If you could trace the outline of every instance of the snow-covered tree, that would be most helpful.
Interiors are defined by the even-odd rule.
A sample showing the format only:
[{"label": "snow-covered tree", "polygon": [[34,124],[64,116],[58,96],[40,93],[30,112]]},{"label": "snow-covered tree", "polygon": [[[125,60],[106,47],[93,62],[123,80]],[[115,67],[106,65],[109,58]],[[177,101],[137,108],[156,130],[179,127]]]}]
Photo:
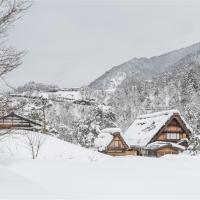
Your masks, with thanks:
[{"label": "snow-covered tree", "polygon": [[48,129],[47,127],[48,123],[47,114],[47,109],[52,106],[52,104],[48,99],[41,97],[39,98],[35,98],[34,101],[34,106],[32,106],[30,113],[31,118],[37,121],[41,122],[42,126],[42,130],[40,130],[44,133],[47,133]]},{"label": "snow-covered tree", "polygon": [[74,121],[72,125],[72,134],[73,142],[81,145],[87,147],[93,147],[95,138],[97,137],[100,132],[100,130],[105,128],[116,127],[115,121],[116,123],[116,117],[115,115],[110,108],[102,105],[100,106],[95,106],[90,112],[85,119],[79,119]]},{"label": "snow-covered tree", "polygon": [[9,97],[7,95],[4,95],[0,96],[0,116],[4,116],[9,113],[12,109],[12,106],[11,108]]},{"label": "snow-covered tree", "polygon": [[16,88],[15,92],[18,93],[25,93],[23,92],[27,93],[26,92],[30,93],[37,92],[54,92],[60,89],[59,88],[57,85],[49,85],[48,83],[48,85],[41,83],[37,83],[33,81],[32,81],[30,82],[29,82],[24,85],[17,88]]},{"label": "snow-covered tree", "polygon": [[190,151],[191,155],[196,155],[200,153],[200,136],[199,138],[200,135],[195,134],[190,137],[189,146],[188,150]]}]

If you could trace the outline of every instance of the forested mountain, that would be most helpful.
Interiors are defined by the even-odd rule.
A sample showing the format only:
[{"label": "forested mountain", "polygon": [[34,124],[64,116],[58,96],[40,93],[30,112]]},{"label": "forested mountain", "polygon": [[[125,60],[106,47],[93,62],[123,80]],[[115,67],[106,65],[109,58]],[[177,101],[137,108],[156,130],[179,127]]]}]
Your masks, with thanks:
[{"label": "forested mountain", "polygon": [[200,43],[198,43],[160,56],[149,58],[135,58],[123,64],[113,68],[98,79],[92,82],[89,86],[92,90],[106,91],[107,95],[103,95],[107,104],[112,107],[116,114],[118,124],[124,131],[133,122],[137,115],[157,111],[174,108],[180,110],[184,116],[195,130],[200,128],[200,52]]},{"label": "forested mountain", "polygon": [[123,80],[139,78],[137,79],[150,79],[154,76],[163,72],[171,66],[173,66],[181,60],[191,54],[193,54],[199,51],[200,51],[200,43],[197,43],[185,48],[170,52],[162,55],[149,58],[133,58],[133,59],[118,66],[113,67],[112,69],[108,71],[100,77],[92,82],[90,83],[89,87],[95,89],[103,89],[105,90],[114,89],[118,86],[123,82]]}]

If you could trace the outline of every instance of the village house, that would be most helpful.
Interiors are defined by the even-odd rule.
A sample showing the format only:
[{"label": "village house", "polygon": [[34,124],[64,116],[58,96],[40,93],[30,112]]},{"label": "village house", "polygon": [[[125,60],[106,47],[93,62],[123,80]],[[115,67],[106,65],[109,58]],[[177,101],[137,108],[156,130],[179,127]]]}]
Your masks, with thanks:
[{"label": "village house", "polygon": [[0,118],[0,129],[9,129],[26,130],[35,130],[36,127],[41,127],[41,125],[35,122],[23,117],[18,115],[13,112],[11,112],[11,113],[5,116],[1,117]]},{"label": "village house", "polygon": [[150,156],[154,156],[159,157],[166,154],[177,154],[187,149],[188,145],[188,140],[192,131],[192,130],[177,110],[168,110],[170,111],[165,111],[139,116],[128,129],[124,134],[124,138],[132,149],[138,149],[139,155]]},{"label": "village house", "polygon": [[188,145],[188,140],[192,131],[191,127],[187,123],[177,110],[170,110],[144,115],[138,116],[136,120],[133,123],[123,135],[120,129],[116,128],[106,129],[102,130],[98,137],[95,141],[95,144],[99,151],[106,154],[114,156],[122,156],[131,155],[138,156],[136,155],[146,156],[150,156],[159,157],[168,154],[177,154],[187,149]]},{"label": "village house", "polygon": [[121,131],[120,129],[116,128],[106,128],[108,129],[101,130],[101,132],[98,136],[98,137],[95,141],[95,145],[98,149],[100,152],[113,156],[120,156],[133,155],[137,155],[137,150],[130,148],[122,136]]}]

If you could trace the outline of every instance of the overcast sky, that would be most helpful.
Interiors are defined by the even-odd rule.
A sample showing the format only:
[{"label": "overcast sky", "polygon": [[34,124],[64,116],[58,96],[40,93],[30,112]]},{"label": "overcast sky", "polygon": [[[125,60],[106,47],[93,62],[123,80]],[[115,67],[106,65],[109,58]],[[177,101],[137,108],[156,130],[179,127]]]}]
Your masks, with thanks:
[{"label": "overcast sky", "polygon": [[39,1],[34,1],[33,5],[24,16],[23,20],[17,22],[15,26],[10,32],[9,43],[21,50],[25,49],[29,51],[24,60],[23,65],[7,76],[7,80],[12,84],[16,86],[27,82],[31,80],[39,82],[50,83],[55,83],[62,87],[78,87],[89,83],[112,67],[118,65],[135,57],[149,57],[157,55],[179,48],[187,46],[200,41],[200,2],[196,1],[195,2],[189,1],[182,2],[167,1],[163,2],[155,1],[73,1],[61,1],[57,0],[51,1]]}]

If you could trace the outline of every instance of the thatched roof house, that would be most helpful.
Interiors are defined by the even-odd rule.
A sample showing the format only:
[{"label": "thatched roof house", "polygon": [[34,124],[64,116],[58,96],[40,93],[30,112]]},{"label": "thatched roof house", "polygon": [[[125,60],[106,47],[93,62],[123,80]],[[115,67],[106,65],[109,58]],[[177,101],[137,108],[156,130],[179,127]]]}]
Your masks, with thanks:
[{"label": "thatched roof house", "polygon": [[144,115],[139,116],[128,129],[125,133],[124,138],[130,146],[130,147],[140,149],[140,154],[150,155],[155,156],[153,155],[159,156],[170,153],[177,153],[184,150],[187,146],[187,140],[192,130],[191,128],[177,110],[168,110],[170,111],[165,111]]},{"label": "thatched roof house", "polygon": [[121,130],[117,128],[108,128],[102,130],[95,141],[95,145],[98,149],[101,152],[109,155],[116,156],[135,155],[137,155],[137,151],[130,148],[129,147],[129,146],[122,136]]}]

